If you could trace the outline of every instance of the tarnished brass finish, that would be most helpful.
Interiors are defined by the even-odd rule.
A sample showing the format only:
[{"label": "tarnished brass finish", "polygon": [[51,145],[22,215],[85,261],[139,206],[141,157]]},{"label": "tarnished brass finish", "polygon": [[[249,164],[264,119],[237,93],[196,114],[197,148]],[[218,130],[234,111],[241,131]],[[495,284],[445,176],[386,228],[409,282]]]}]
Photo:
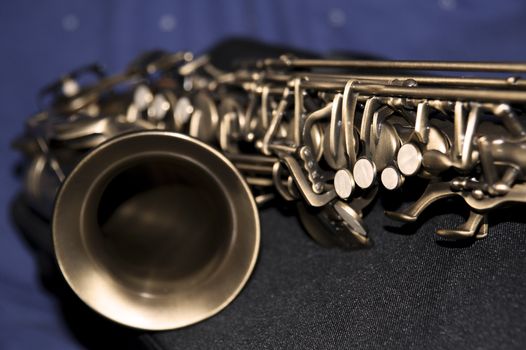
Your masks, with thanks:
[{"label": "tarnished brass finish", "polygon": [[97,148],[81,161],[69,175],[58,194],[53,217],[54,246],[58,262],[67,281],[80,298],[97,311],[115,321],[134,327],[159,330],[182,327],[202,320],[220,311],[236,296],[247,280],[255,264],[259,246],[259,223],[256,205],[248,187],[232,164],[220,153],[199,141],[180,134],[156,131],[128,134],[115,138]]},{"label": "tarnished brass finish", "polygon": [[[245,284],[254,266],[259,245],[258,206],[268,203],[277,196],[288,202],[296,202],[297,213],[308,233],[321,244],[352,248],[372,245],[362,214],[379,193],[394,192],[412,182],[407,179],[418,177],[427,187],[417,200],[400,211],[385,212],[394,219],[412,223],[433,202],[459,196],[470,210],[467,220],[458,227],[437,228],[436,235],[449,239],[482,238],[489,234],[488,216],[495,207],[526,203],[526,129],[523,124],[526,113],[526,85],[520,75],[526,72],[526,63],[440,62],[339,60],[309,60],[287,56],[243,64],[243,69],[225,72],[214,67],[206,56],[194,59],[190,53],[141,55],[124,73],[106,78],[92,68],[75,71],[44,90],[43,95],[53,94],[50,103],[28,121],[25,134],[15,143],[28,157],[25,186],[27,197],[33,208],[53,220],[53,234],[58,262],[70,286],[88,305],[107,317],[129,326],[155,330],[181,327],[203,320],[225,307]],[[92,85],[82,86],[77,76],[92,72],[100,79]],[[61,183],[54,211],[51,204]]]},{"label": "tarnished brass finish", "polygon": [[197,322],[218,312],[236,296],[247,280],[255,264],[259,246],[259,226],[257,209],[249,189],[234,166],[220,153],[199,141],[180,134],[158,131],[147,131],[119,136],[95,149],[78,164],[65,181],[58,195],[53,216],[54,244],[58,262],[67,281],[80,298],[97,311],[115,321],[134,327],[159,330],[181,327]]}]

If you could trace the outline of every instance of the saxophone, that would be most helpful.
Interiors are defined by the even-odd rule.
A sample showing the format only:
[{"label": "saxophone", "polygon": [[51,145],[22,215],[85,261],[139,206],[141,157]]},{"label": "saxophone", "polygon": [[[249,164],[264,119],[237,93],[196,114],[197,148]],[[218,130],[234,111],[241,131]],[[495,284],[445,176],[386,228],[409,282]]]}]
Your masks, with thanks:
[{"label": "saxophone", "polygon": [[450,239],[482,238],[489,234],[487,217],[495,207],[526,202],[526,131],[522,120],[526,113],[526,83],[518,75],[526,71],[526,63],[447,62],[303,59],[288,55],[277,58],[247,61],[237,70],[225,71],[214,66],[208,56],[195,57],[188,52],[170,53],[156,51],[140,56],[121,74],[108,76],[96,65],[79,68],[41,91],[41,110],[27,120],[24,133],[14,144],[26,157],[24,193],[33,210],[51,221],[56,258],[67,283],[87,305],[113,321],[138,329],[159,330],[179,328],[204,320],[225,308],[243,288],[255,266],[260,240],[258,208],[278,199],[296,206],[297,213],[307,232],[322,245],[354,248],[371,246],[363,216],[367,208],[378,196],[419,182],[424,184],[418,199],[398,211],[385,211],[390,218],[413,223],[432,202],[459,196],[470,210],[467,220],[457,228],[438,228],[435,234]]}]

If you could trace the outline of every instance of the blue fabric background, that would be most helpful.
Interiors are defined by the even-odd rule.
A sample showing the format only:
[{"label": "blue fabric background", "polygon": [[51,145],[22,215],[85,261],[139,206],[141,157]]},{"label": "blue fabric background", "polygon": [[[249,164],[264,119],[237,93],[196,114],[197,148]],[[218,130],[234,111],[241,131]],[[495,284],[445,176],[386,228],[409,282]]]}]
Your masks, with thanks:
[{"label": "blue fabric background", "polygon": [[365,52],[393,59],[504,60],[526,60],[526,2],[519,0],[484,1],[478,0],[401,0],[395,1],[365,0],[361,1],[327,0],[271,0],[249,1],[245,0],[139,1],[37,1],[17,0],[1,2],[0,9],[0,282],[0,349],[75,349],[80,348],[61,321],[56,301],[40,286],[34,260],[13,226],[8,214],[9,202],[21,185],[13,174],[12,168],[18,156],[9,146],[11,140],[22,131],[25,118],[36,110],[36,95],[40,87],[75,67],[96,61],[104,63],[110,72],[120,69],[140,51],[155,48],[200,52],[225,37],[242,35],[319,52],[334,50],[349,50]]}]

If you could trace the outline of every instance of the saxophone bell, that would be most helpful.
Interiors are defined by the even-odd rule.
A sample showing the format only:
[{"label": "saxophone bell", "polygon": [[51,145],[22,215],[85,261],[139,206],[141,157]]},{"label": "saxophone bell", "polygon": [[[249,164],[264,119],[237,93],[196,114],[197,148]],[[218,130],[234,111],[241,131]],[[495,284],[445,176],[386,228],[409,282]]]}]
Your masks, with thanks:
[{"label": "saxophone bell", "polygon": [[67,282],[82,300],[99,313],[119,323],[142,329],[159,330],[183,327],[200,321],[217,313],[233,300],[246,282],[255,264],[259,246],[259,220],[255,202],[248,187],[235,167],[220,153],[202,142],[180,134],[160,131],[142,131],[122,135],[102,144],[87,155],[72,171],[60,189],[55,205],[53,220],[54,245],[58,262]]}]

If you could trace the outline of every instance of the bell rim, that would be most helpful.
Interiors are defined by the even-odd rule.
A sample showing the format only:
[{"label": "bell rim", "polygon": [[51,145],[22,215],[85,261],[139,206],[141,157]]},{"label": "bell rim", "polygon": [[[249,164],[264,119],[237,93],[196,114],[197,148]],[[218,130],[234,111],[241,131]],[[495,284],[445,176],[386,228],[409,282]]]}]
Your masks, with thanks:
[{"label": "bell rim", "polygon": [[[54,206],[52,221],[53,242],[57,262],[63,276],[67,283],[81,300],[96,312],[113,321],[128,327],[147,330],[165,330],[182,328],[205,320],[220,312],[236,298],[247,283],[255,268],[260,247],[261,234],[258,210],[255,200],[248,185],[238,170],[227,157],[211,146],[197,139],[183,134],[166,131],[138,131],[120,135],[105,142],[88,153],[74,168],[62,184],[58,192]],[[190,143],[195,146],[209,152],[230,170],[230,174],[236,177],[243,191],[242,197],[248,201],[250,208],[252,225],[250,234],[253,240],[248,264],[242,277],[222,303],[186,321],[173,317],[173,321],[150,321],[143,319],[139,322],[132,322],[128,319],[105,311],[84,292],[77,287],[76,279],[71,272],[71,267],[65,266],[62,249],[58,248],[61,244],[56,233],[61,222],[59,215],[63,211],[62,204],[64,194],[79,172],[101,152],[106,151],[117,143],[122,141],[144,137],[158,137]]]}]

